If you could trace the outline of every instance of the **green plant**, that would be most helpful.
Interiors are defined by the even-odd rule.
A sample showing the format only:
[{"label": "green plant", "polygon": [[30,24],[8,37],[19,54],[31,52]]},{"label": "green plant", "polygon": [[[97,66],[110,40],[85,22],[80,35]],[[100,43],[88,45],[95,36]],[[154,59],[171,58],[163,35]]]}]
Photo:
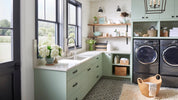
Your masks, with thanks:
[{"label": "green plant", "polygon": [[90,39],[86,41],[88,42],[87,43],[90,45],[94,45],[96,42],[96,40]]},{"label": "green plant", "polygon": [[95,22],[96,21],[99,19],[95,16],[93,17]]}]

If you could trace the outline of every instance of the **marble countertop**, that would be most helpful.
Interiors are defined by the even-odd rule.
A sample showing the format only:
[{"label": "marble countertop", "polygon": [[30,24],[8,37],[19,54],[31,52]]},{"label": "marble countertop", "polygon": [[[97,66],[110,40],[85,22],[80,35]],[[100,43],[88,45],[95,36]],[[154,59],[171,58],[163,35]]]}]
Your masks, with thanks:
[{"label": "marble countertop", "polygon": [[114,53],[112,54],[116,53],[125,54],[130,54],[130,52],[125,52],[113,51],[109,52],[105,51],[86,51],[88,52],[84,52],[76,55],[75,58],[73,56],[61,59],[62,60],[58,60],[58,63],[54,65],[50,66],[45,65],[37,66],[36,65],[35,69],[44,69],[49,70],[60,71],[65,72],[72,68],[81,64],[84,62],[85,62],[94,57],[102,53]]}]

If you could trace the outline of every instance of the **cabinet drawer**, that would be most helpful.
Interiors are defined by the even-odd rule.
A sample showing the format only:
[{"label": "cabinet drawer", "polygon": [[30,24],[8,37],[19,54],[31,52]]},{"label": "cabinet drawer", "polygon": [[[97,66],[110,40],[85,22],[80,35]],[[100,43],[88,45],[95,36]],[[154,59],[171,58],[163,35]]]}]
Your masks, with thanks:
[{"label": "cabinet drawer", "polygon": [[70,98],[69,96],[67,100],[82,100],[82,96],[80,91],[75,92],[72,96],[71,94]]},{"label": "cabinet drawer", "polygon": [[74,94],[79,91],[80,91],[80,90],[82,87],[82,83],[80,79],[80,77],[76,76],[78,77],[73,78],[72,80],[68,81],[67,86],[67,93],[68,97],[72,96]]},{"label": "cabinet drawer", "polygon": [[68,71],[67,72],[67,80],[71,80],[72,79],[82,72],[86,65],[87,64],[83,65],[85,64],[80,64],[82,65],[79,65],[73,68]]}]

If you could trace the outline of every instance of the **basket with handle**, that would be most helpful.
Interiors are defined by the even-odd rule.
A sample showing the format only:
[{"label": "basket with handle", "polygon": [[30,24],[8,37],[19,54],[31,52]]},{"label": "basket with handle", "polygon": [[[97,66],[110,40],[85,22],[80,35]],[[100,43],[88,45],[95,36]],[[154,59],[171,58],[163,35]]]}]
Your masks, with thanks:
[{"label": "basket with handle", "polygon": [[155,96],[150,96],[149,93],[149,84],[145,83],[148,82],[153,83],[157,85],[156,94],[157,96],[158,94],[162,83],[162,79],[160,75],[158,74],[156,74],[156,75],[143,80],[140,78],[137,79],[137,80],[139,87],[140,90],[142,94],[143,95],[150,98],[153,98]]}]

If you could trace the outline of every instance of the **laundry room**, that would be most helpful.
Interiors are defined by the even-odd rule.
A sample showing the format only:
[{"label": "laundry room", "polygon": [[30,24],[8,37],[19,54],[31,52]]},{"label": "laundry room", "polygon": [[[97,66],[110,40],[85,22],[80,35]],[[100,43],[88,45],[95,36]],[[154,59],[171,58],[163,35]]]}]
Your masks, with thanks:
[{"label": "laundry room", "polygon": [[178,100],[178,0],[0,0],[0,100]]}]

